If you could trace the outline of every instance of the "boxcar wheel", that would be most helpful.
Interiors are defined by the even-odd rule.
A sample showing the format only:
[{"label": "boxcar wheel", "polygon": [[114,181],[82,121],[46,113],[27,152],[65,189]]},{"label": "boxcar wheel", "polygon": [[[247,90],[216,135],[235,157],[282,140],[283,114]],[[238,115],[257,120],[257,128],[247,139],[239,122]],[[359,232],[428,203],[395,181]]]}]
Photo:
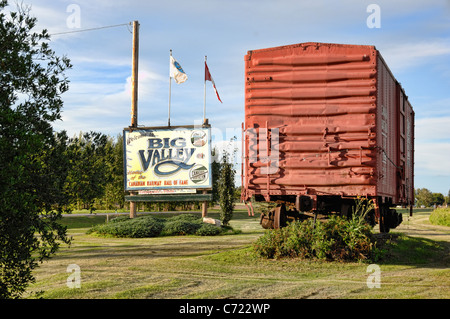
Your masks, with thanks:
[{"label": "boxcar wheel", "polygon": [[381,206],[381,209],[379,221],[379,228],[381,233],[388,233],[390,229],[388,221],[388,218],[389,208],[384,206]]},{"label": "boxcar wheel", "polygon": [[273,215],[272,211],[271,213],[270,211],[267,215],[263,213],[261,213],[260,219],[260,223],[263,228],[266,229],[273,229],[273,219],[271,219],[271,215]]},{"label": "boxcar wheel", "polygon": [[284,204],[281,204],[275,208],[274,221],[274,228],[277,229],[281,228],[286,226],[287,222],[286,213],[286,209]]}]

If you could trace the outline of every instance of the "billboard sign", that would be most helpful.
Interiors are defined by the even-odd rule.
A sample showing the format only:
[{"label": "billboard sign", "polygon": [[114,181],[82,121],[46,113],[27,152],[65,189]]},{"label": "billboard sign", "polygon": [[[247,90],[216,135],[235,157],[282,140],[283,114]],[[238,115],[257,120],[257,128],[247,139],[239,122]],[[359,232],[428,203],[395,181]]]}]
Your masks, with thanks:
[{"label": "billboard sign", "polygon": [[150,128],[124,129],[124,156],[125,190],[130,191],[177,189],[212,189],[211,166],[211,131],[209,126],[178,126],[176,127],[160,127]]}]

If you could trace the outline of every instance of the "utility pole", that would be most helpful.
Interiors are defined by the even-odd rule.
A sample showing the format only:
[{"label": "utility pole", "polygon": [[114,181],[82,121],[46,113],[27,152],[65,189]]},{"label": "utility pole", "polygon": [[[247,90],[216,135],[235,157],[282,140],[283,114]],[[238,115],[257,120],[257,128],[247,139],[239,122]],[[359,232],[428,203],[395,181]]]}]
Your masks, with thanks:
[{"label": "utility pole", "polygon": [[139,21],[133,21],[133,40],[132,71],[132,77],[131,81],[132,85],[132,95],[131,112],[132,116],[131,121],[131,125],[133,128],[137,128],[137,124],[138,102],[138,71],[139,49]]},{"label": "utility pole", "polygon": [[[132,67],[132,77],[131,81],[132,85],[132,92],[131,115],[131,128],[137,128],[138,123],[137,119],[138,111],[138,71],[139,49],[139,21],[133,21],[133,32]],[[130,218],[136,218],[136,213],[137,203],[132,201],[130,203]],[[132,197],[136,195],[136,192],[131,192]]]}]

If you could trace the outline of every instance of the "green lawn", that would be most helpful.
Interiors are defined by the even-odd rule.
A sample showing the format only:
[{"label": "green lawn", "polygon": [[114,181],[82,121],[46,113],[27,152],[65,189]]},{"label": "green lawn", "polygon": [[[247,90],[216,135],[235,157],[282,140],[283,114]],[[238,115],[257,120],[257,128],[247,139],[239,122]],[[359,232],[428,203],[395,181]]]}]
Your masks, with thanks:
[{"label": "green lawn", "polygon": [[[106,216],[76,216],[64,217],[62,222],[68,227],[74,243],[69,247],[63,246],[54,258],[44,263],[35,271],[37,282],[28,288],[27,298],[108,298],[149,298],[160,299],[183,298],[261,298],[265,299],[310,298],[450,298],[450,272],[449,265],[450,233],[449,228],[437,227],[426,221],[430,212],[420,211],[411,218],[404,214],[404,223],[394,232],[402,234],[387,254],[388,258],[379,264],[381,271],[381,288],[367,288],[368,264],[325,262],[293,259],[271,260],[259,259],[252,254],[251,244],[265,231],[259,226],[259,216],[248,217],[246,211],[240,210],[235,213],[231,226],[242,231],[238,234],[207,237],[191,236],[135,239],[117,238],[103,238],[85,234],[90,226],[105,222]],[[66,268],[72,264],[79,265],[81,272],[81,288],[68,288],[66,282],[69,275]],[[219,213],[211,212],[208,216],[217,218]]]}]

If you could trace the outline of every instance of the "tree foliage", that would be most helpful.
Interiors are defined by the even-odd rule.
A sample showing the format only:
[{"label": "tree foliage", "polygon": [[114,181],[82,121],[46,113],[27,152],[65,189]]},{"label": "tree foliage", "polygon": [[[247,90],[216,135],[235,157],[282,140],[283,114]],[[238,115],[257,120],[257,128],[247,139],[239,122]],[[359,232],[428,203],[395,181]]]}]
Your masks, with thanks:
[{"label": "tree foliage", "polygon": [[123,207],[125,203],[124,198],[124,183],[123,160],[123,136],[120,134],[115,142],[112,138],[108,139],[107,148],[109,149],[108,154],[108,161],[106,162],[106,166],[108,170],[108,179],[109,183],[106,184],[104,191],[104,198],[103,202],[107,208],[114,206]]},{"label": "tree foliage", "polygon": [[32,272],[39,262],[51,256],[58,248],[60,241],[69,242],[65,228],[57,223],[67,202],[67,197],[63,190],[68,167],[64,153],[66,138],[64,133],[54,134],[51,123],[61,118],[61,109],[63,105],[61,94],[68,90],[68,80],[63,72],[72,66],[68,58],[57,56],[48,43],[50,38],[46,30],[38,33],[33,31],[37,20],[30,16],[27,8],[19,7],[16,12],[6,13],[7,0],[0,0],[0,7],[0,197],[0,298],[16,298],[21,296],[28,284],[34,280]]},{"label": "tree foliage", "polygon": [[422,205],[426,207],[431,206],[432,200],[433,200],[432,196],[432,192],[425,188],[420,188],[415,190],[415,193],[416,205],[420,207]]},{"label": "tree foliage", "polygon": [[76,204],[79,210],[81,203],[92,212],[94,209],[94,200],[104,194],[105,186],[108,183],[111,176],[106,164],[110,162],[110,158],[112,154],[111,146],[106,135],[96,132],[80,133],[79,137],[75,137],[70,140],[68,146],[68,158],[70,162],[70,168],[67,180],[67,191],[71,196],[72,202]]},{"label": "tree foliage", "polygon": [[443,205],[445,201],[445,198],[443,194],[439,193],[434,193],[429,190],[425,188],[420,188],[415,190],[415,195],[416,205],[420,207],[421,206],[429,207],[435,205]]},{"label": "tree foliage", "polygon": [[445,198],[443,194],[441,193],[432,193],[432,204],[437,206],[442,205],[445,203]]},{"label": "tree foliage", "polygon": [[[228,225],[230,220],[232,219],[235,197],[235,172],[233,160],[236,150],[235,148],[231,153],[226,149],[223,150],[222,158],[220,163],[219,176],[217,182],[220,210],[221,208],[220,216],[221,220],[224,225]],[[231,140],[229,145],[232,145],[236,138]]]}]

